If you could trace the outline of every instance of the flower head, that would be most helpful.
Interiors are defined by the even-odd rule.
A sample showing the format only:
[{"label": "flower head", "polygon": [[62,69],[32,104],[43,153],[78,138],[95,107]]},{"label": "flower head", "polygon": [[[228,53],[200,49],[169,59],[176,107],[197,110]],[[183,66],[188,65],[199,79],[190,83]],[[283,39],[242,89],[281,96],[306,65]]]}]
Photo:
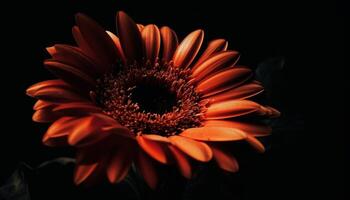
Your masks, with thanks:
[{"label": "flower head", "polygon": [[193,31],[179,43],[176,33],[170,28],[166,26],[159,28],[153,24],[144,26],[136,23],[124,12],[117,12],[117,24],[118,36],[111,32],[106,31],[93,20],[82,14],[76,14],[76,24],[71,31],[78,46],[59,44],[46,48],[52,57],[44,61],[44,66],[58,78],[37,83],[27,88],[27,95],[39,99],[34,106],[33,120],[37,122],[47,122],[52,123],[43,138],[44,144],[51,146],[74,146],[77,151],[77,163],[74,180],[77,184],[96,181],[106,177],[112,184],[121,181],[127,174],[132,162],[136,165],[150,187],[156,187],[158,178],[154,164],[176,165],[183,176],[190,179],[192,172],[191,160],[206,162],[214,159],[222,170],[233,172],[238,171],[238,164],[234,156],[223,148],[222,142],[245,141],[260,152],[264,152],[264,147],[256,137],[269,135],[272,129],[262,123],[258,123],[259,119],[278,116],[279,112],[275,109],[256,102],[251,98],[263,92],[263,88],[258,81],[253,80],[252,70],[244,66],[236,65],[240,55],[237,51],[227,50],[228,42],[221,38],[211,41],[203,52],[199,54],[204,38],[203,30]]}]

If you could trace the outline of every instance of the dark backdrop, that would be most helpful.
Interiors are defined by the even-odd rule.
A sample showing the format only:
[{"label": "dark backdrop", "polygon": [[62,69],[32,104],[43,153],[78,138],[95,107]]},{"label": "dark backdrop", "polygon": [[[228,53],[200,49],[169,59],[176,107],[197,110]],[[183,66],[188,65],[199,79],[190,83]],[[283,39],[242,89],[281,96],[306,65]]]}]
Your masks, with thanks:
[{"label": "dark backdrop", "polygon": [[[285,66],[279,76],[281,80],[274,85],[275,96],[271,103],[283,112],[278,128],[273,136],[266,141],[270,149],[263,155],[243,157],[241,171],[237,174],[209,178],[214,184],[206,183],[202,190],[196,192],[208,197],[221,197],[225,190],[233,191],[235,199],[302,199],[328,196],[331,199],[342,199],[345,164],[343,128],[345,103],[344,95],[347,88],[343,69],[344,61],[344,5],[328,2],[309,3],[293,1],[229,1],[218,0],[212,1],[120,1],[93,1],[77,0],[61,1],[25,2],[15,2],[2,13],[2,36],[1,89],[1,101],[2,127],[0,135],[1,177],[0,184],[4,183],[21,162],[25,162],[32,166],[36,166],[46,160],[65,155],[71,155],[66,150],[46,148],[41,143],[41,138],[47,126],[31,122],[33,100],[25,95],[25,89],[30,85],[40,80],[44,80],[52,77],[42,66],[42,60],[48,56],[44,48],[56,43],[73,43],[71,32],[75,12],[82,12],[90,16],[108,29],[115,31],[115,13],[119,10],[124,10],[139,23],[147,24],[168,25],[177,31],[181,38],[191,31],[200,28],[205,30],[205,41],[220,37],[229,39],[229,48],[239,50],[242,54],[240,63],[254,67],[266,59],[281,56],[285,58]],[[49,190],[52,196],[46,199],[71,195],[71,190],[60,189],[60,184],[66,185],[71,183],[58,182],[54,179],[62,173],[59,169],[54,171],[57,175],[51,179],[54,189]],[[213,189],[216,184],[224,185],[223,191]],[[101,195],[108,196],[108,188]],[[36,194],[41,189],[35,188]]]}]

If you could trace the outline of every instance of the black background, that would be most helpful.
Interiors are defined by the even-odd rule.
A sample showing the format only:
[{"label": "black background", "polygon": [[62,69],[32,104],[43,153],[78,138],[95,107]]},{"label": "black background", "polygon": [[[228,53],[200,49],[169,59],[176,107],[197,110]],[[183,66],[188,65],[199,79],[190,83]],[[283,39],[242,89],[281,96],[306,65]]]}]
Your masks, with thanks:
[{"label": "black background", "polygon": [[[74,14],[81,11],[93,18],[107,29],[115,31],[115,12],[124,9],[137,23],[148,24],[167,25],[173,28],[181,38],[191,31],[200,28],[205,30],[205,41],[216,38],[226,38],[229,42],[229,48],[237,50],[243,54],[239,63],[254,67],[267,58],[283,56],[286,62],[280,83],[274,86],[276,93],[272,104],[283,112],[283,127],[267,141],[271,148],[263,155],[243,158],[241,170],[238,175],[234,175],[225,183],[228,189],[236,193],[235,199],[298,199],[324,197],[332,199],[342,199],[344,190],[345,162],[344,114],[346,85],[344,67],[344,5],[333,2],[321,2],[309,3],[293,1],[229,1],[218,0],[212,1],[108,1],[62,0],[58,1],[28,2],[13,3],[2,15],[2,40],[1,85],[1,101],[2,127],[0,135],[1,176],[0,185],[4,182],[22,160],[34,167],[43,161],[67,154],[65,150],[44,147],[41,143],[41,137],[47,126],[31,122],[33,100],[25,95],[25,90],[30,84],[53,77],[42,66],[42,60],[48,57],[44,47],[57,43],[73,43],[71,28],[74,23]],[[57,189],[50,191],[69,198],[70,194],[64,194],[65,190]],[[217,197],[211,193],[208,197]],[[214,181],[221,182],[217,177]],[[54,172],[59,174],[60,170]]]}]

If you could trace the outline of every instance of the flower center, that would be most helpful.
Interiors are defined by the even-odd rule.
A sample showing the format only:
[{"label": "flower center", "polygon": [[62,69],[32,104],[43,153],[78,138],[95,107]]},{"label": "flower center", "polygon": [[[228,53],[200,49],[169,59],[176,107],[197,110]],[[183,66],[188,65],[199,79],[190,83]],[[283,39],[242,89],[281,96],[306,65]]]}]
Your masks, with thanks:
[{"label": "flower center", "polygon": [[200,97],[195,91],[193,85],[188,83],[189,72],[167,65],[156,65],[156,67],[147,66],[140,66],[136,64],[135,65],[123,67],[121,71],[119,72],[105,74],[104,77],[98,80],[98,86],[96,91],[97,97],[97,101],[101,104],[103,111],[124,126],[128,127],[134,134],[140,133],[147,134],[156,134],[166,136],[175,135],[180,133],[187,128],[197,127],[201,125],[204,108],[200,103]]}]

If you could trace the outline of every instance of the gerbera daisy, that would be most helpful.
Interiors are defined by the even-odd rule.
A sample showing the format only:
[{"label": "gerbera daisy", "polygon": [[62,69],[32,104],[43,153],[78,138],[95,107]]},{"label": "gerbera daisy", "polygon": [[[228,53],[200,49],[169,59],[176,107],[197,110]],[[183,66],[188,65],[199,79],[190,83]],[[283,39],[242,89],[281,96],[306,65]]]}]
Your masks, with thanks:
[{"label": "gerbera daisy", "polygon": [[227,41],[220,39],[210,41],[203,53],[199,53],[204,37],[204,30],[196,30],[189,34],[179,43],[176,33],[170,28],[166,26],[159,28],[153,24],[144,26],[136,23],[125,12],[117,12],[117,35],[102,28],[93,20],[82,14],[76,14],[76,24],[71,31],[78,46],[58,44],[46,49],[53,58],[44,61],[44,66],[59,79],[47,80],[30,86],[27,90],[27,95],[39,99],[34,106],[33,120],[37,122],[47,122],[52,123],[43,137],[43,143],[50,146],[70,145],[75,147],[77,152],[77,162],[74,180],[76,184],[93,182],[106,178],[112,183],[120,182],[127,174],[133,162],[150,187],[155,188],[157,184],[157,172],[154,167],[155,163],[176,165],[183,176],[190,179],[192,171],[191,160],[206,162],[214,159],[222,170],[233,172],[238,171],[238,164],[234,156],[223,148],[223,143],[245,141],[260,152],[264,152],[264,147],[256,137],[269,135],[271,131],[269,127],[255,120],[267,117],[275,117],[280,114],[276,109],[256,103],[251,98],[263,92],[263,88],[258,81],[253,80],[251,68],[237,65],[239,55],[238,51],[227,50]]}]

